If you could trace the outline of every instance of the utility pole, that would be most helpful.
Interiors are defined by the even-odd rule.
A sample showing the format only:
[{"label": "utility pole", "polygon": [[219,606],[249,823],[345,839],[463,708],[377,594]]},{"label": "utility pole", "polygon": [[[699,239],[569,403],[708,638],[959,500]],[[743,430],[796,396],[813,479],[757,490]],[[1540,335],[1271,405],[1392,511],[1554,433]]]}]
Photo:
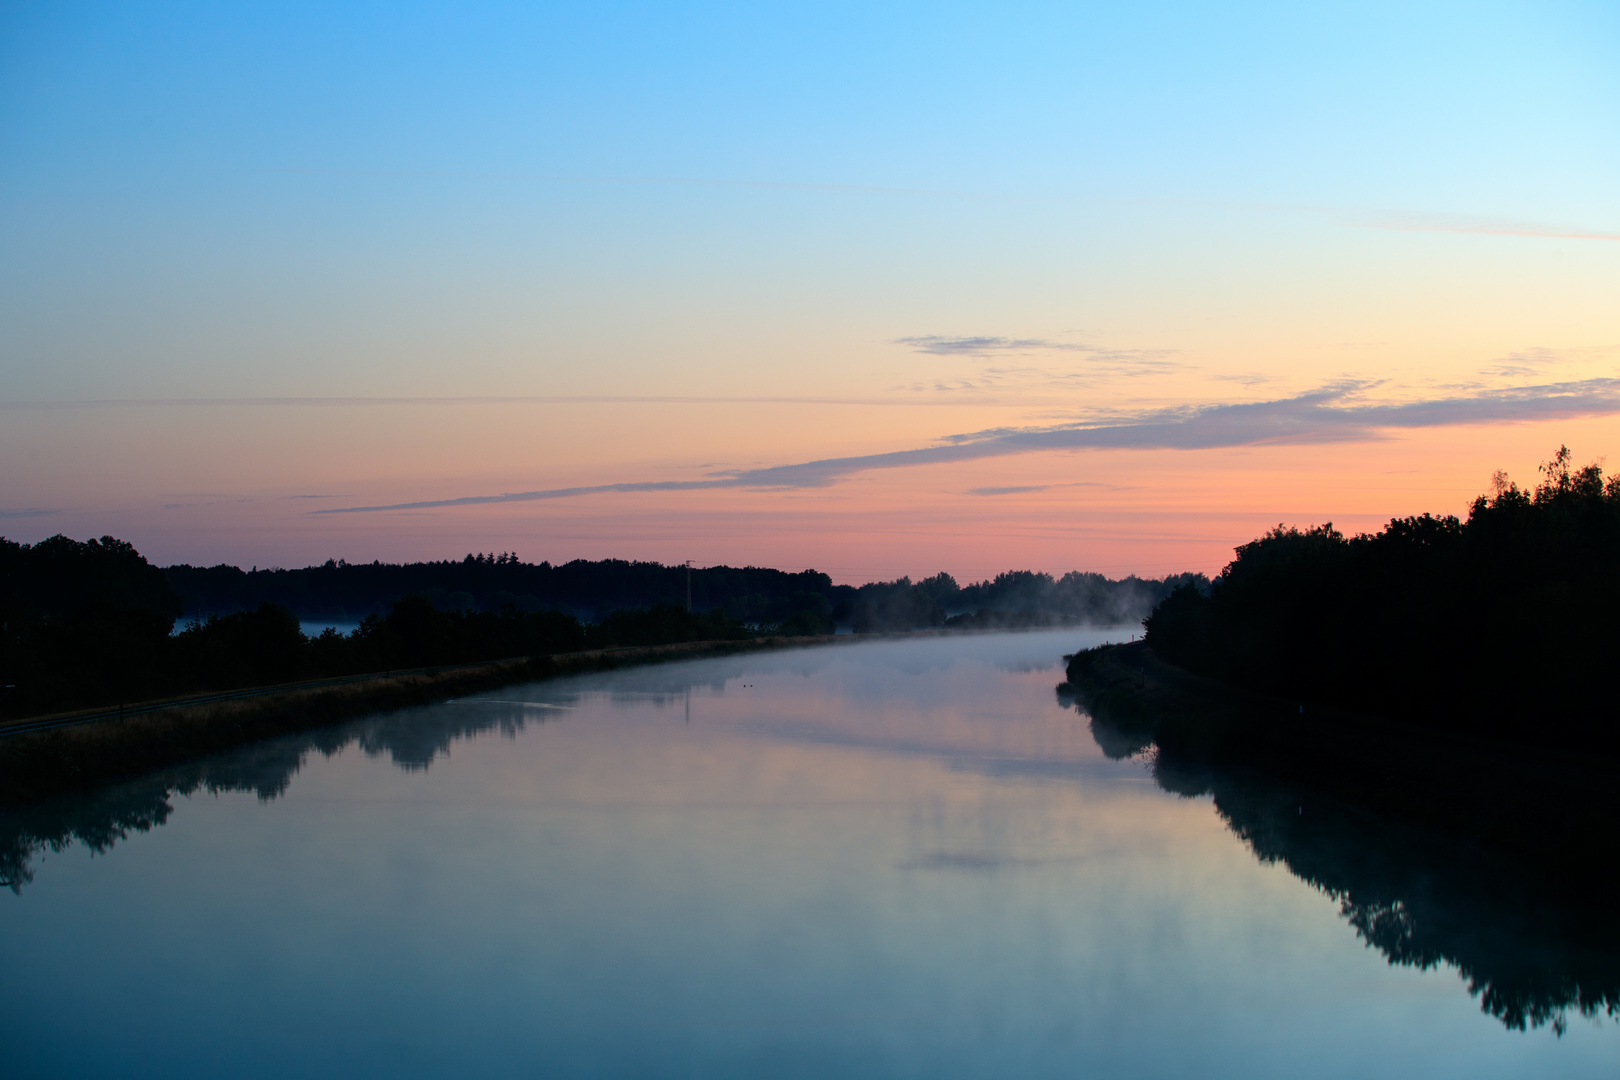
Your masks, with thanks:
[{"label": "utility pole", "polygon": [[685,562],[686,571],[686,609],[689,615],[692,611],[692,599],[691,582],[692,562],[690,559]]}]

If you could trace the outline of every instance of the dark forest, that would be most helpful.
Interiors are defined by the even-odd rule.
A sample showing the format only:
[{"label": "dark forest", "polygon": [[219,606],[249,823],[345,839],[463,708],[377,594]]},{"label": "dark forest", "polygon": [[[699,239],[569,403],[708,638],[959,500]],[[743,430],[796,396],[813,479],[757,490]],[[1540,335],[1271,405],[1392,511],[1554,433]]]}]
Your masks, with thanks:
[{"label": "dark forest", "polygon": [[[412,564],[328,562],[299,570],[151,565],[130,543],[109,537],[81,542],[59,535],[32,545],[0,539],[0,670],[5,684],[0,716],[18,717],[334,676],[611,648],[773,635],[802,636],[940,628],[991,629],[1134,621],[1179,584],[1204,582],[1196,576],[1112,581],[1096,574],[1012,572],[963,588],[945,573],[914,583],[907,578],[858,586],[835,586],[823,572],[723,567],[694,568],[618,560],[525,564],[514,554],[468,555],[460,560]],[[348,634],[331,628],[309,637],[300,624],[319,620],[354,622]]]},{"label": "dark forest", "polygon": [[1572,469],[1568,450],[1561,447],[1530,491],[1497,474],[1495,493],[1476,499],[1465,518],[1426,515],[1396,519],[1378,533],[1347,537],[1330,524],[1304,530],[1280,527],[1243,546],[1209,588],[1179,587],[1146,620],[1146,643],[1165,661],[1226,683],[1304,702],[1329,703],[1432,727],[1497,737],[1544,738],[1556,732],[1577,737],[1588,747],[1618,751],[1612,664],[1620,638],[1620,476],[1605,478],[1598,464]]}]

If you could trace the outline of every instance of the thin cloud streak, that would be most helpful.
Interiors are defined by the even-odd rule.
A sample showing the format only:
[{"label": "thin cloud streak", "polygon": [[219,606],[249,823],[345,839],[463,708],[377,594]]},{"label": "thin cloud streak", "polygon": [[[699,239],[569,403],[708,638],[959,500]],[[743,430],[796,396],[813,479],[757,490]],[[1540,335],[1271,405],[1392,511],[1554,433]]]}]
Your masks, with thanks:
[{"label": "thin cloud streak", "polygon": [[1434,214],[1403,214],[1360,218],[1350,222],[1353,226],[1391,231],[1431,232],[1536,238],[1620,241],[1620,233],[1579,227],[1521,222],[1497,219],[1476,219]]},{"label": "thin cloud streak", "polygon": [[[1187,365],[1174,358],[1176,350],[1154,349],[1111,349],[1085,343],[1038,338],[1014,338],[990,335],[916,335],[892,339],[890,344],[903,345],[922,355],[970,359],[981,364],[977,375],[948,382],[914,383],[908,388],[914,392],[930,390],[938,394],[982,394],[1015,388],[1069,391],[1112,379],[1162,375],[1184,369]],[[1057,371],[1011,362],[1013,358],[1031,358],[1044,354],[1057,354],[1072,370]]]},{"label": "thin cloud streak", "polygon": [[955,407],[967,404],[997,404],[999,399],[945,400],[893,398],[850,398],[799,396],[685,396],[671,395],[512,395],[506,396],[327,397],[163,398],[139,399],[77,399],[0,401],[0,410],[13,411],[108,408],[185,407],[372,407],[387,406],[604,404],[745,405],[774,404],[828,406],[854,406]]},{"label": "thin cloud streak", "polygon": [[1055,485],[1014,485],[1012,486],[994,486],[969,489],[968,494],[978,496],[995,496],[1036,492],[1048,490]]},{"label": "thin cloud streak", "polygon": [[881,469],[947,464],[1041,451],[1095,449],[1214,449],[1263,444],[1320,444],[1374,439],[1384,430],[1534,421],[1620,413],[1620,379],[1596,379],[1397,404],[1347,404],[1366,384],[1344,383],[1290,398],[1264,402],[1155,410],[1111,421],[1032,428],[1002,428],[951,436],[934,446],[729,472],[699,480],[620,483],[314,511],[318,515],[413,510],[568,498],[594,494],[724,489],[803,489],[825,487],[860,473]]},{"label": "thin cloud streak", "polygon": [[977,496],[995,496],[1036,492],[1065,488],[1077,487],[1118,489],[1118,485],[1088,481],[1028,485],[992,486],[967,489],[967,494]]},{"label": "thin cloud streak", "polygon": [[392,170],[325,168],[279,168],[260,171],[273,175],[350,177],[357,178],[445,179],[622,185],[665,185],[769,190],[843,192],[888,195],[913,195],[955,197],[974,197],[967,193],[933,189],[807,181],[783,181],[667,176],[601,176],[434,170]]},{"label": "thin cloud streak", "polygon": [[621,483],[524,492],[485,496],[475,496],[387,505],[344,508],[330,508],[310,512],[314,515],[323,515],[411,510],[567,498],[594,494],[632,492],[677,491],[746,486],[734,478],[712,480]]},{"label": "thin cloud streak", "polygon": [[919,335],[894,339],[892,343],[909,346],[913,351],[933,355],[953,355],[984,356],[995,353],[1019,353],[1037,351],[1056,351],[1090,353],[1102,351],[1081,343],[1058,342],[1045,339],[1017,339],[998,336],[967,336]]}]

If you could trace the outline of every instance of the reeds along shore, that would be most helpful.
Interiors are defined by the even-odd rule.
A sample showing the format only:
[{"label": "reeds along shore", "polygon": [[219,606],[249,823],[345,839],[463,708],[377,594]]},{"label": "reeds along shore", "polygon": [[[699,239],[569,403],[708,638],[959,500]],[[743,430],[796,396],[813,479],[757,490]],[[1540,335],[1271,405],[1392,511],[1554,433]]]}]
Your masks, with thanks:
[{"label": "reeds along shore", "polygon": [[696,642],[605,650],[500,662],[448,671],[395,675],[192,706],[32,733],[0,735],[0,806],[15,805],[132,776],[264,738],[324,726],[364,714],[389,711],[526,682],[613,668],[830,641],[828,636]]}]

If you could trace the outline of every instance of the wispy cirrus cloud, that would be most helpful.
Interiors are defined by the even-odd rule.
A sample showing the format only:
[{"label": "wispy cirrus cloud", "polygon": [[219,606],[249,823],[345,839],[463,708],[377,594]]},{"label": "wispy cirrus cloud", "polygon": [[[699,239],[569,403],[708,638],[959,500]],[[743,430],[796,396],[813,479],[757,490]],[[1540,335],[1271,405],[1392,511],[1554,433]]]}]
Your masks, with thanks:
[{"label": "wispy cirrus cloud", "polygon": [[945,190],[798,180],[773,180],[715,177],[695,177],[644,175],[598,175],[452,170],[361,169],[317,167],[263,169],[269,175],[378,179],[435,179],[489,181],[522,181],[555,184],[590,184],[640,186],[677,186],[767,190],[772,191],[801,191],[937,197],[963,197],[964,193]]},{"label": "wispy cirrus cloud", "polygon": [[1080,481],[1072,482],[1026,485],[989,486],[969,489],[966,494],[989,497],[1038,492],[1061,488],[1085,487],[1092,488],[1117,488],[1117,485],[1098,482]]},{"label": "wispy cirrus cloud", "polygon": [[1619,350],[1614,346],[1589,346],[1570,348],[1531,347],[1511,353],[1503,357],[1493,366],[1481,369],[1480,375],[1501,378],[1545,377],[1547,369],[1561,365],[1607,359]]},{"label": "wispy cirrus cloud", "polygon": [[1072,341],[981,335],[920,335],[893,339],[890,344],[903,345],[920,354],[976,361],[979,370],[970,377],[922,382],[893,388],[949,394],[965,392],[980,393],[1034,388],[1071,390],[1110,379],[1162,374],[1186,367],[1170,349],[1119,349]]},{"label": "wispy cirrus cloud", "polygon": [[1454,233],[1537,238],[1620,241],[1620,232],[1592,229],[1583,227],[1518,221],[1497,218],[1435,213],[1368,212],[1347,216],[1348,223],[1358,227],[1393,231]]},{"label": "wispy cirrus cloud", "polygon": [[1245,373],[1216,374],[1210,377],[1218,381],[1234,382],[1247,387],[1262,385],[1268,382],[1275,381],[1275,376],[1255,372]]},{"label": "wispy cirrus cloud", "polygon": [[397,511],[559,499],[598,494],[727,489],[803,489],[824,487],[873,470],[948,464],[1035,452],[1093,449],[1213,449],[1276,443],[1321,444],[1381,438],[1386,431],[1476,424],[1526,422],[1620,413],[1620,378],[1603,378],[1392,403],[1359,400],[1372,384],[1349,381],[1285,399],[1241,404],[1218,404],[1151,410],[1099,420],[1038,427],[992,429],[948,436],[926,447],[724,472],[693,480],[630,482],[318,510],[319,515]]},{"label": "wispy cirrus cloud", "polygon": [[507,395],[499,396],[335,397],[273,397],[13,400],[0,401],[0,411],[29,411],[149,408],[329,408],[416,407],[501,405],[591,405],[656,404],[681,405],[706,404],[729,405],[774,404],[847,407],[852,406],[892,407],[941,405],[950,403],[889,397],[846,397],[798,395],[755,396],[639,395]]},{"label": "wispy cirrus cloud", "polygon": [[996,496],[1037,492],[1049,490],[1053,485],[1034,485],[990,486],[969,489],[968,494],[979,496]]},{"label": "wispy cirrus cloud", "polygon": [[0,519],[19,519],[32,518],[56,515],[62,511],[51,508],[0,508]]},{"label": "wispy cirrus cloud", "polygon": [[1127,361],[1153,364],[1164,367],[1177,366],[1170,358],[1174,351],[1161,349],[1117,349],[1081,342],[1036,338],[1015,338],[996,336],[968,336],[922,335],[893,339],[892,344],[904,345],[916,352],[931,355],[968,357],[986,360],[1015,356],[1032,356],[1040,354],[1065,354],[1095,360],[1114,362]]},{"label": "wispy cirrus cloud", "polygon": [[1029,353],[1045,351],[1091,353],[1099,351],[1086,344],[1037,338],[1012,338],[997,336],[967,336],[922,335],[897,338],[891,343],[908,346],[915,352],[935,355],[981,357],[1013,353]]}]

